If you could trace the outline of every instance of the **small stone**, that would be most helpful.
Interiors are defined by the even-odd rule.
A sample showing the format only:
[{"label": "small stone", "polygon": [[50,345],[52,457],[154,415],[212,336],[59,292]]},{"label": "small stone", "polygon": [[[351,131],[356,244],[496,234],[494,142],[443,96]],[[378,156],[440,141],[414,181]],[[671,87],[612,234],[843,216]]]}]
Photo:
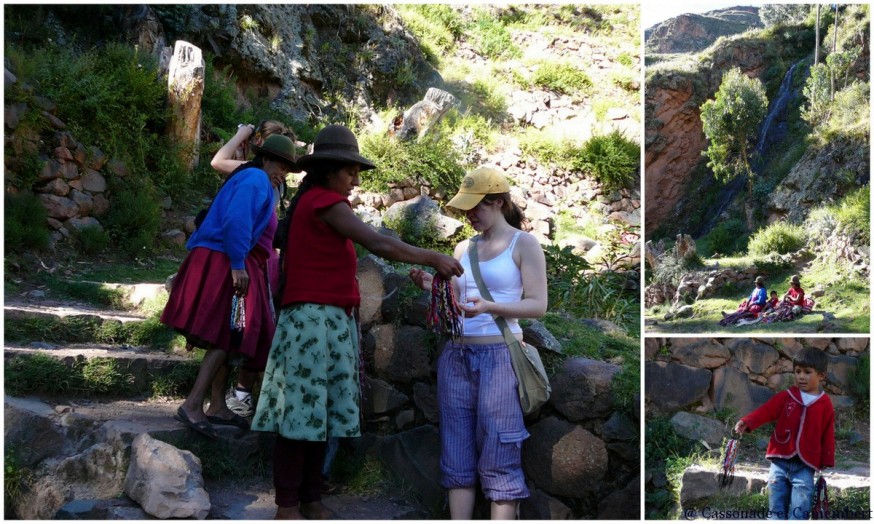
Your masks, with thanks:
[{"label": "small stone", "polygon": [[69,413],[73,411],[73,410],[72,406],[66,405],[58,405],[54,407],[55,411],[55,412],[60,414]]}]

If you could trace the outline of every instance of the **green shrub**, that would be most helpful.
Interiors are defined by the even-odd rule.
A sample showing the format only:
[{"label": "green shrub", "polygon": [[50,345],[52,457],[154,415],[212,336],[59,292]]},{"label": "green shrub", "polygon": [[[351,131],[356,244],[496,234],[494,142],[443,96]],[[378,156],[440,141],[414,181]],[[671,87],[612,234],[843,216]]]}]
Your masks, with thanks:
[{"label": "green shrub", "polygon": [[103,251],[109,246],[109,236],[104,230],[97,226],[86,226],[77,231],[74,236],[78,250],[82,253],[88,255],[93,255]]},{"label": "green shrub", "polygon": [[462,33],[462,20],[460,16],[451,6],[442,4],[398,4],[396,8],[403,18],[405,25],[416,37],[430,62],[438,64],[440,57],[453,48],[456,40]]},{"label": "green shrub", "polygon": [[594,136],[583,146],[579,159],[580,165],[590,171],[602,186],[609,190],[632,187],[637,177],[637,171],[640,164],[640,146],[635,142],[626,138],[622,132],[615,130],[609,134],[601,136]]},{"label": "green shrub", "polygon": [[47,248],[50,240],[48,227],[46,222],[47,214],[40,200],[32,193],[26,191],[16,194],[7,194],[5,198],[5,213],[4,234],[6,251],[18,253],[29,250],[41,250]]},{"label": "green shrub", "polygon": [[849,377],[849,386],[850,391],[857,400],[864,402],[870,402],[869,398],[870,384],[869,378],[870,376],[870,353],[860,355],[858,364],[853,370]]},{"label": "green shrub", "polygon": [[746,243],[748,236],[745,224],[741,219],[733,218],[725,221],[721,221],[706,235],[699,239],[699,252],[704,256],[711,256],[718,253],[724,255],[732,255],[737,253],[746,251]]},{"label": "green shrub", "polygon": [[848,194],[841,200],[836,208],[834,214],[842,232],[850,235],[859,233],[866,245],[870,240],[870,186],[866,185],[858,188]]},{"label": "green shrub", "polygon": [[582,95],[588,92],[593,85],[591,80],[585,72],[572,65],[564,63],[548,62],[542,62],[534,72],[531,79],[533,84],[555,92],[570,95]]},{"label": "green shrub", "polygon": [[576,159],[580,157],[580,149],[572,142],[555,138],[547,132],[528,127],[524,132],[518,135],[520,148],[525,155],[533,156],[540,163],[573,170]]},{"label": "green shrub", "polygon": [[755,256],[767,255],[771,253],[785,254],[796,251],[804,246],[806,242],[806,235],[804,229],[800,226],[785,222],[776,222],[768,226],[755,232],[750,239],[748,246],[749,254]]},{"label": "green shrub", "polygon": [[157,197],[149,187],[145,186],[141,190],[125,189],[114,193],[110,210],[106,218],[106,226],[107,232],[116,246],[129,255],[134,256],[143,256],[149,254],[155,246],[155,240],[160,229],[161,219],[161,212]]},{"label": "green shrub", "polygon": [[13,508],[27,487],[32,478],[32,473],[26,468],[21,465],[18,456],[18,450],[8,444],[4,450],[4,515],[5,519],[17,519]]},{"label": "green shrub", "polygon": [[476,20],[468,29],[468,33],[472,36],[475,47],[481,55],[488,59],[495,60],[516,58],[522,53],[514,43],[506,27],[489,14],[485,12],[481,12]]},{"label": "green shrub", "polygon": [[128,371],[120,370],[117,360],[109,358],[91,358],[81,365],[82,386],[84,390],[99,394],[124,394],[129,393],[133,390],[134,376]]},{"label": "green shrub", "polygon": [[382,133],[365,134],[359,141],[362,154],[373,161],[378,168],[363,175],[360,186],[365,190],[382,192],[388,190],[390,184],[408,179],[426,182],[434,188],[443,188],[447,191],[455,191],[459,186],[464,174],[464,170],[460,163],[460,159],[448,137],[435,134],[427,135],[423,141],[402,141],[386,136]]},{"label": "green shrub", "polygon": [[623,50],[617,57],[617,61],[621,64],[627,67],[631,67],[633,63],[633,58],[631,54]]}]

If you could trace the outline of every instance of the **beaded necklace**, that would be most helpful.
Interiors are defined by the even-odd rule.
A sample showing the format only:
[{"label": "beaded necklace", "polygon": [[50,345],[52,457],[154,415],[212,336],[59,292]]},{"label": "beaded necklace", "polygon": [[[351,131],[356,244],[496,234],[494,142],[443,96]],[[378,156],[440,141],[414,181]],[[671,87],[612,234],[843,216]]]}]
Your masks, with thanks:
[{"label": "beaded necklace", "polygon": [[456,300],[454,288],[450,280],[445,279],[438,274],[434,274],[432,283],[430,307],[428,317],[428,326],[437,333],[447,335],[454,340],[460,339],[462,335],[462,320],[463,314]]}]

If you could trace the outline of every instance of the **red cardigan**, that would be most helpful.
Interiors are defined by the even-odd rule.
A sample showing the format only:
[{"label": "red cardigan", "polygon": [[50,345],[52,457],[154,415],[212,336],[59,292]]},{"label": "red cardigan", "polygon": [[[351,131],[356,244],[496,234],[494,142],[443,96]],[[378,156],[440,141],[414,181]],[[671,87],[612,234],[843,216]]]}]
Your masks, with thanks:
[{"label": "red cardigan", "polygon": [[766,453],[766,458],[791,458],[796,455],[806,464],[816,470],[834,466],[835,441],[834,436],[834,409],[830,399],[824,392],[808,406],[803,405],[800,389],[795,385],[787,390],[781,391],[760,407],[741,419],[747,424],[747,431],[753,431],[764,423],[778,421],[772,433]]}]

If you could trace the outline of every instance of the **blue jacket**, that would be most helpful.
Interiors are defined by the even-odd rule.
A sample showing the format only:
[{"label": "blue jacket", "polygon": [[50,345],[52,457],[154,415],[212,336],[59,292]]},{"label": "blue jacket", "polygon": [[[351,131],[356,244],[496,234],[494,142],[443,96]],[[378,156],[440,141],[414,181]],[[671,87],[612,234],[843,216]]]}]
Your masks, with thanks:
[{"label": "blue jacket", "polygon": [[273,190],[267,174],[263,170],[256,168],[248,168],[239,172],[226,182],[215,198],[206,217],[200,226],[192,235],[185,246],[190,250],[200,246],[224,253],[229,257],[232,270],[245,269],[245,259],[249,252],[254,248],[267,226],[273,211]]},{"label": "blue jacket", "polygon": [[758,305],[763,306],[766,304],[768,297],[767,291],[765,287],[756,288],[751,294],[748,300],[748,305]]}]

